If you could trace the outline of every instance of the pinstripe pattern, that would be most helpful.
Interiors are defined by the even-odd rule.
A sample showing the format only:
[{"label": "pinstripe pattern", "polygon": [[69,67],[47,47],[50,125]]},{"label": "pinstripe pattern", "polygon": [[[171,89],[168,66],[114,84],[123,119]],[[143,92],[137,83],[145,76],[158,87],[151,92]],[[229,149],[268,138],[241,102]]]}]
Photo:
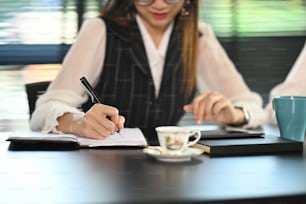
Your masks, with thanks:
[{"label": "pinstripe pattern", "polygon": [[103,71],[100,77],[100,81],[95,88],[97,92],[101,95],[105,104],[111,105],[116,107],[120,110],[120,114],[126,116],[126,127],[133,127],[150,128],[162,125],[175,125],[183,114],[182,106],[192,99],[186,97],[181,88],[181,74],[182,66],[180,58],[181,33],[175,30],[171,35],[166,58],[160,92],[157,98],[155,96],[154,86],[147,57],[141,35],[136,22],[126,27],[120,27],[109,20],[104,18],[107,28],[107,38],[106,53]]}]

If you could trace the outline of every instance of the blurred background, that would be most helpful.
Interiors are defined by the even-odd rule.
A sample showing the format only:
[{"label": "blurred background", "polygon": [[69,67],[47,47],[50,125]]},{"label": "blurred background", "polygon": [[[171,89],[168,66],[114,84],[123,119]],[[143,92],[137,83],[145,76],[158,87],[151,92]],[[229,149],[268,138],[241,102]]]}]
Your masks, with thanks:
[{"label": "blurred background", "polygon": [[[51,81],[61,67],[61,62],[70,46],[73,42],[82,23],[85,19],[97,16],[104,1],[100,0],[0,0],[0,130],[5,131],[10,119],[28,120],[28,109],[26,95],[24,89],[24,84],[39,81]],[[200,0],[201,8],[199,19],[211,24],[220,41],[252,90],[259,92],[267,104],[270,89],[285,78],[301,50],[306,39],[306,0]]]}]

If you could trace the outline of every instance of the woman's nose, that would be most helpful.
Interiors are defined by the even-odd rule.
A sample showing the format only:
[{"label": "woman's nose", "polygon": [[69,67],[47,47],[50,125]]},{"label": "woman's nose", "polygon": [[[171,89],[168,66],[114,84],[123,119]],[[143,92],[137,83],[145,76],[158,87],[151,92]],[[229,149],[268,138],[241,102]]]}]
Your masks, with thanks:
[{"label": "woman's nose", "polygon": [[168,5],[167,4],[164,0],[155,0],[152,5],[153,7],[158,8],[162,8]]}]

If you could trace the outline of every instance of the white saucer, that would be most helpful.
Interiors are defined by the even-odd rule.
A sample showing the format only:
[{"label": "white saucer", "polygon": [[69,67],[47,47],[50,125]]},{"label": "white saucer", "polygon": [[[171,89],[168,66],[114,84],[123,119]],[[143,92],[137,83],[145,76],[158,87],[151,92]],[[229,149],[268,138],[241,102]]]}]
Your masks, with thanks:
[{"label": "white saucer", "polygon": [[183,162],[190,161],[192,157],[200,155],[203,153],[203,150],[196,148],[192,148],[190,147],[185,150],[179,155],[174,155],[163,153],[162,154],[161,147],[159,146],[149,146],[143,149],[144,153],[158,160],[166,162]]}]

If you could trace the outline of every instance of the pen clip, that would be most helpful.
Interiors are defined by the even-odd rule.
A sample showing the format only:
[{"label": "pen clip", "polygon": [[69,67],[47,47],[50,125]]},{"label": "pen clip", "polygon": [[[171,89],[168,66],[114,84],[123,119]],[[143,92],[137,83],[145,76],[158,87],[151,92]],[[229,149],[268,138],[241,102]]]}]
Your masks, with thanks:
[{"label": "pen clip", "polygon": [[92,102],[92,103],[96,103],[94,96],[92,94],[82,82],[81,85],[85,91],[89,96]]},{"label": "pen clip", "polygon": [[81,84],[86,91],[89,96],[91,97],[92,103],[102,103],[102,99],[96,94],[94,90],[89,83],[85,77],[82,77],[80,78]]}]

